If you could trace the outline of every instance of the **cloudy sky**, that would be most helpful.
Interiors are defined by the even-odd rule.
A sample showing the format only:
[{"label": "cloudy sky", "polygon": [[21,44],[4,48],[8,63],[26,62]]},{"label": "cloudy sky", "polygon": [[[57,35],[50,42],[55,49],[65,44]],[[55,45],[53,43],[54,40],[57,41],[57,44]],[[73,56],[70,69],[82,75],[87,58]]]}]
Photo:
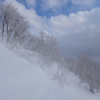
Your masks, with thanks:
[{"label": "cloudy sky", "polygon": [[60,47],[63,52],[64,55],[67,56],[75,56],[81,54],[83,54],[95,56],[100,56],[100,15],[100,0],[0,0],[0,2],[13,2],[14,4],[18,9],[21,14],[26,17],[30,24],[30,31],[34,34],[36,34],[42,31],[46,31],[56,37]]}]

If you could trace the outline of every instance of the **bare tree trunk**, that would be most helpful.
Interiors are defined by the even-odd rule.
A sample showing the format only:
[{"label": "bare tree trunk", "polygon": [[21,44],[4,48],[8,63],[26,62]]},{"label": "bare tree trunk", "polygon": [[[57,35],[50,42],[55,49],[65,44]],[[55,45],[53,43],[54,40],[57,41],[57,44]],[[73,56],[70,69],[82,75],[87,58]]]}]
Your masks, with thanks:
[{"label": "bare tree trunk", "polygon": [[90,86],[90,92],[94,94],[94,87],[92,85],[88,85]]},{"label": "bare tree trunk", "polygon": [[3,21],[2,30],[2,40],[3,42],[4,32],[4,23]]},{"label": "bare tree trunk", "polygon": [[10,35],[9,37],[8,26],[8,22],[7,24],[7,44],[9,40],[9,39]]}]

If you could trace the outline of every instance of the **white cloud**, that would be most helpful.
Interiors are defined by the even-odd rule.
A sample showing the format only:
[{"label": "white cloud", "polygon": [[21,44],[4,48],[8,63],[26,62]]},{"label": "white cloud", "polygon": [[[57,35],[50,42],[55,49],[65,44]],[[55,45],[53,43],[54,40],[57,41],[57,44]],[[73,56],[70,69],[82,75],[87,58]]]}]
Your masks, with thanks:
[{"label": "white cloud", "polygon": [[49,28],[49,32],[56,36],[58,38],[60,45],[66,54],[66,55],[70,54],[68,55],[77,55],[83,53],[91,55],[100,55],[100,45],[99,47],[100,39],[100,19],[99,21],[100,15],[100,8],[96,8],[94,9],[90,10],[92,11],[87,11],[83,12],[81,11],[76,14],[73,14],[75,13],[68,15],[70,16],[62,15],[61,15],[53,17],[53,16],[49,19],[49,23],[48,23],[50,27]]},{"label": "white cloud", "polygon": [[36,5],[36,0],[27,0],[25,1],[29,4],[27,5],[31,5],[35,7]]},{"label": "white cloud", "polygon": [[[81,11],[76,14],[73,13],[68,16],[64,15],[60,15],[58,16],[52,17],[49,19],[49,23],[51,27],[51,28],[55,28],[53,30],[57,29],[58,30],[62,31],[65,35],[69,33],[69,35],[71,35],[77,33],[78,33],[84,30],[85,31],[89,30],[89,28],[91,32],[92,31],[91,35],[92,34],[94,29],[97,29],[95,30],[99,29],[100,22],[99,20],[100,14],[100,8],[96,8],[90,11],[81,12],[83,11]],[[98,31],[99,32],[100,30],[98,30]]]},{"label": "white cloud", "polygon": [[86,5],[90,6],[93,5],[96,0],[70,0],[73,2],[71,3],[77,4]]},{"label": "white cloud", "polygon": [[58,10],[57,9],[62,7],[64,5],[62,4],[67,4],[67,1],[69,0],[41,0],[42,2],[41,6],[43,10],[50,10],[48,9],[56,10],[54,9]]},{"label": "white cloud", "polygon": [[[62,11],[63,7],[66,11],[67,10],[67,12],[73,11],[77,11],[82,10],[90,9],[96,6],[96,3],[99,1],[97,0],[40,0],[41,2],[41,7],[43,11],[49,11],[50,10],[54,12],[54,13],[57,12],[55,13],[59,12],[58,13]],[[69,9],[66,8],[68,7]]]},{"label": "white cloud", "polygon": [[70,1],[73,5],[74,4],[71,8],[72,8],[76,5],[79,6],[78,9],[85,9],[91,7],[89,8],[93,7],[94,7],[94,6],[97,1],[98,0],[38,0],[40,1],[34,0],[26,0],[29,5],[31,5],[35,6],[37,2],[40,3],[41,3],[41,7],[43,11],[46,11],[51,10],[55,12],[59,11],[58,12],[60,11],[58,10],[62,10],[62,7],[65,7],[65,9],[68,5]]}]

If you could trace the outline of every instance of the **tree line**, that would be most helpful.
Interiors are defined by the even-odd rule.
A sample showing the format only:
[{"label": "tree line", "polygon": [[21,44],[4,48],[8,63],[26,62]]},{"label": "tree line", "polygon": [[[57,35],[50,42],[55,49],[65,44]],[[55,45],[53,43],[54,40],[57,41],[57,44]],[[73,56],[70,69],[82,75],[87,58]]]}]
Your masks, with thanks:
[{"label": "tree line", "polygon": [[[18,12],[17,8],[15,8],[13,4],[11,2],[9,3],[2,3],[0,6],[0,34],[1,40],[2,42],[6,42],[8,47],[9,46],[11,47],[9,48],[15,49],[17,51],[20,49],[24,49],[26,54],[29,51],[33,53],[33,54],[37,54],[40,60],[41,60],[45,63],[47,67],[49,67],[55,62],[59,63],[60,67],[61,66],[61,62],[60,64],[62,58],[62,54],[58,46],[58,44],[56,40],[56,38],[55,38],[49,34],[45,33],[44,31],[39,33],[37,34],[39,35],[35,35],[33,31],[33,33],[30,33],[29,28],[29,22]],[[33,56],[32,54],[31,56]]]},{"label": "tree line", "polygon": [[80,80],[81,80],[82,83],[84,83],[84,82],[88,84],[90,89],[90,92],[94,94],[96,92],[100,92],[100,68],[98,63],[89,57],[85,55],[79,55],[77,60],[75,60],[71,58],[66,58],[67,66],[68,64],[68,69],[76,75],[78,75]]}]

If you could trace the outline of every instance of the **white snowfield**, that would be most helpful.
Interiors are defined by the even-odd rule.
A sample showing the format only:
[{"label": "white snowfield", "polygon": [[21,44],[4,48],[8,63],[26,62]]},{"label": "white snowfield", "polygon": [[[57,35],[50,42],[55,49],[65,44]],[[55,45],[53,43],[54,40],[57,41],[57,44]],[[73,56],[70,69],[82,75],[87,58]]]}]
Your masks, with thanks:
[{"label": "white snowfield", "polygon": [[77,76],[76,76],[70,72],[68,73],[66,78],[67,80],[67,85],[64,85],[63,89],[61,86],[60,88],[60,86],[56,80],[51,80],[52,77],[55,72],[55,69],[56,65],[52,66],[51,68],[47,68],[45,71],[45,74],[44,72],[39,66],[39,65],[36,61],[38,60],[34,59],[34,64],[31,64],[27,61],[19,57],[11,51],[7,49],[4,45],[0,43],[0,100],[100,100],[100,93],[96,93],[94,94],[90,93],[87,85],[85,84],[79,84],[79,80]]},{"label": "white snowfield", "polygon": [[0,100],[78,100],[76,99],[75,99],[71,96],[59,88],[54,84],[52,82],[41,69],[36,63],[32,65],[33,64],[31,64],[25,60],[17,56],[11,51],[7,49],[4,45],[0,43]]}]

